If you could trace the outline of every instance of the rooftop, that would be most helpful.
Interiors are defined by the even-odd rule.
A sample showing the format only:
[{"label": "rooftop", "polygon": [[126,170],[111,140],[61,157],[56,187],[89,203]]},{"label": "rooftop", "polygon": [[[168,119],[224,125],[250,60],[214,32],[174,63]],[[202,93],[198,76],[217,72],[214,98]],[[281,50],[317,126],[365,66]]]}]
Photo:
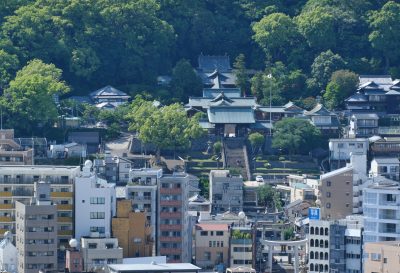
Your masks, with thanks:
[{"label": "rooftop", "polygon": [[228,231],[229,229],[228,224],[205,223],[201,223],[196,225],[196,230],[209,231]]},{"label": "rooftop", "polygon": [[149,264],[115,264],[107,265],[111,272],[196,272],[202,268],[200,268],[190,263],[170,263],[164,264],[151,263]]},{"label": "rooftop", "polygon": [[351,116],[354,117],[357,119],[374,119],[378,120],[379,118],[377,114],[375,113],[356,113]]},{"label": "rooftop", "polygon": [[400,162],[398,158],[396,157],[376,157],[378,158],[374,158],[373,161],[375,161],[379,164],[400,164]]},{"label": "rooftop", "polygon": [[321,175],[320,178],[320,179],[324,179],[338,175],[346,172],[353,171],[353,167],[351,166],[345,166],[345,167],[329,172]]}]

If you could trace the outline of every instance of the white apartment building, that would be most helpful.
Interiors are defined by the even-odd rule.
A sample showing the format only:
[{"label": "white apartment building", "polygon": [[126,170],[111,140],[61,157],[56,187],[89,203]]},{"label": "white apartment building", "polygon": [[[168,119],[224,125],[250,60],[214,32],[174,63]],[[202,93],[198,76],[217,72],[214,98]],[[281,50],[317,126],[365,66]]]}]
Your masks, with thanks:
[{"label": "white apartment building", "polygon": [[98,233],[93,233],[91,237],[81,237],[81,251],[83,259],[83,271],[88,272],[93,272],[107,264],[117,264],[122,263],[123,255],[123,248],[119,247],[117,238],[112,238],[98,237]]},{"label": "white apartment building", "polygon": [[314,220],[310,220],[308,238],[308,251],[309,255],[308,264],[309,272],[329,272],[329,258],[330,250],[329,245],[330,223],[329,221],[324,221],[320,220],[316,221]]},{"label": "white apartment building", "polygon": [[370,172],[373,176],[377,176],[380,175],[393,180],[399,180],[400,168],[400,162],[398,158],[396,157],[375,157],[371,162],[371,168]]},{"label": "white apartment building", "polygon": [[83,168],[81,176],[75,178],[75,237],[79,239],[84,236],[88,236],[93,232],[97,232],[103,236],[110,236],[111,232],[111,223],[112,219],[116,214],[116,199],[115,184],[106,181],[98,178],[92,171],[92,162],[87,160]]},{"label": "white apartment building", "polygon": [[386,179],[386,180],[379,183],[375,183],[363,189],[363,202],[364,224],[364,242],[374,242],[383,241],[400,240],[400,186],[397,182]]},{"label": "white apartment building", "polygon": [[18,259],[18,252],[16,246],[12,244],[13,238],[13,236],[9,231],[4,234],[4,239],[0,241],[0,271],[2,272],[17,273]]},{"label": "white apartment building", "polygon": [[350,160],[352,154],[355,155],[367,155],[369,148],[369,142],[368,138],[343,138],[339,139],[330,139],[329,142],[330,160],[341,160],[345,161]]},{"label": "white apartment building", "polygon": [[144,169],[131,169],[129,173],[129,182],[127,185],[125,190],[126,194],[126,198],[133,200],[133,209],[142,211],[146,212],[147,220],[150,222],[152,230],[152,238],[155,239],[156,238],[157,216],[157,200],[158,184],[160,179],[163,175],[162,169],[156,169],[146,168]]}]

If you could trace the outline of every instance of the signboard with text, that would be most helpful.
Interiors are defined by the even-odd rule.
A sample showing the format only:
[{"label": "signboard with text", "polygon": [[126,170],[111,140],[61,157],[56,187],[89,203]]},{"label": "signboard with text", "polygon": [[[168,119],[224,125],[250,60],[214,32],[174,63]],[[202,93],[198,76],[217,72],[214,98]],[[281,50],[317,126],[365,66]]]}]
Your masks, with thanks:
[{"label": "signboard with text", "polygon": [[308,214],[309,220],[320,220],[320,208],[310,207],[308,210]]}]

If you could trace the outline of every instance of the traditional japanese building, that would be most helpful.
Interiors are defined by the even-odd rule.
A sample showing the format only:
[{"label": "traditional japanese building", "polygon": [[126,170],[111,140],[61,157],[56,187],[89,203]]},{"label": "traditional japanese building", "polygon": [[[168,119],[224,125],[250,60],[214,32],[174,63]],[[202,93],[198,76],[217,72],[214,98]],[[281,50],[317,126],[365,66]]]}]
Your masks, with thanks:
[{"label": "traditional japanese building", "polygon": [[384,114],[400,114],[400,80],[393,80],[390,75],[360,75],[359,80],[359,85],[356,93],[348,98],[346,100],[346,108],[352,112],[374,112]]},{"label": "traditional japanese building", "polygon": [[305,113],[303,114],[310,119],[311,123],[315,126],[320,129],[322,135],[330,135],[337,136],[339,135],[339,131],[340,125],[337,115],[334,113],[325,108],[322,104],[317,104],[312,110],[303,112]]},{"label": "traditional japanese building", "polygon": [[112,109],[122,104],[128,102],[128,101],[131,97],[127,94],[109,85],[102,88],[91,93],[90,92],[90,97],[96,106],[97,107],[102,109],[104,108],[108,109]]}]

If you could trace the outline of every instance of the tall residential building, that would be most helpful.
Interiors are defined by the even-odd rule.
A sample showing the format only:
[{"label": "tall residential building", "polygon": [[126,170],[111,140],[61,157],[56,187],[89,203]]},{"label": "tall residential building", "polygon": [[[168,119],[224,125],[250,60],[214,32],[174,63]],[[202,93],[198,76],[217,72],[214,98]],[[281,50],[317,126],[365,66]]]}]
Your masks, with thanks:
[{"label": "tall residential building", "polygon": [[188,206],[189,191],[188,187],[190,178],[187,173],[175,173],[171,175],[164,175],[161,177],[158,185],[159,189],[159,198],[157,215],[158,219],[157,232],[157,255],[167,256],[167,262],[190,262],[192,258],[191,252],[192,246],[192,231],[191,222],[189,221]]},{"label": "tall residential building", "polygon": [[136,210],[145,211],[147,219],[150,223],[152,235],[152,240],[155,240],[157,229],[156,231],[158,217],[157,216],[158,192],[158,184],[160,179],[163,175],[162,169],[154,169],[147,168],[143,169],[132,169],[130,172],[130,177],[129,182],[125,189],[126,198],[133,201],[133,209]]},{"label": "tall residential building", "polygon": [[28,202],[33,195],[34,182],[43,181],[50,183],[51,191],[51,197],[54,204],[57,205],[58,223],[58,243],[67,246],[69,240],[73,235],[73,208],[74,204],[73,185],[75,177],[80,175],[80,166],[56,166],[36,165],[14,166],[9,165],[5,166],[0,166],[0,237],[5,231],[9,230],[15,233],[15,210],[14,203],[17,201]]},{"label": "tall residential building", "polygon": [[134,257],[145,257],[152,256],[152,251],[154,242],[151,238],[151,228],[145,212],[135,211],[132,210],[132,200],[117,200],[117,214],[112,220],[112,235],[117,238],[119,243],[123,250],[123,258]]},{"label": "tall residential building", "polygon": [[341,219],[353,213],[353,166],[347,166],[331,172],[321,175],[320,179],[319,192],[319,199],[321,203],[321,219]]},{"label": "tall residential building", "polygon": [[379,242],[369,243],[365,244],[364,265],[364,273],[384,273],[399,272],[399,261],[400,245],[400,241],[391,241],[389,242]]},{"label": "tall residential building", "polygon": [[26,204],[19,201],[16,202],[16,244],[18,252],[18,273],[35,273],[41,270],[45,272],[58,272],[57,263],[57,206],[51,201],[50,192],[50,184],[43,182],[36,182],[34,186],[34,197]]},{"label": "tall residential building", "polygon": [[319,220],[310,220],[309,231],[307,235],[309,247],[308,248],[308,266],[309,272],[343,272],[362,273],[362,216],[351,215],[343,219],[331,221]]},{"label": "tall residential building", "polygon": [[372,242],[387,241],[400,240],[400,187],[399,183],[386,179],[386,181],[381,181],[380,183],[376,183],[364,188],[363,193],[364,232],[364,242]]},{"label": "tall residential building", "polygon": [[116,198],[115,185],[97,177],[92,171],[92,162],[88,159],[85,163],[80,176],[75,178],[75,237],[79,239],[84,236],[88,236],[93,232],[97,232],[103,236],[111,236],[111,220],[116,211]]},{"label": "tall residential building", "polygon": [[222,213],[229,210],[229,211],[239,213],[243,208],[243,179],[241,175],[237,176],[231,175],[229,170],[212,170],[209,175],[210,187],[210,192],[211,212],[214,214],[218,213]]}]

